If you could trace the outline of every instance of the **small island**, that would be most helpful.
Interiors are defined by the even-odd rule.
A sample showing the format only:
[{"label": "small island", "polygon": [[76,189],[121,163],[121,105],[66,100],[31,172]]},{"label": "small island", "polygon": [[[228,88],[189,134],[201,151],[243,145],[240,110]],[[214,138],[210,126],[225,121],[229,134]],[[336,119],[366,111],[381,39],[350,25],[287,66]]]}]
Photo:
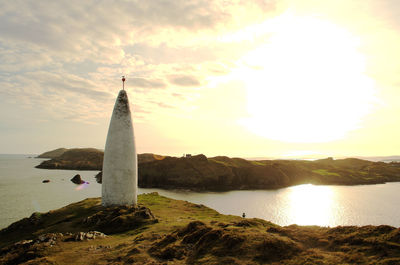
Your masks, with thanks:
[{"label": "small island", "polygon": [[60,156],[67,151],[69,150],[65,148],[60,148],[46,152],[43,153],[37,156],[36,158],[49,158],[51,159],[56,158]]},{"label": "small island", "polygon": [[[208,158],[202,154],[188,157],[176,157],[147,154],[138,154],[138,179],[139,187],[148,188],[178,189],[212,191],[242,190],[249,189],[273,189],[302,184],[331,185],[349,185],[374,184],[400,181],[400,162],[387,163],[383,162],[375,162],[354,158],[337,159],[329,158],[311,161],[303,160],[248,160],[240,158],[231,158],[224,156],[220,156]],[[37,168],[55,169],[102,170],[103,151],[91,148],[84,149],[68,149],[58,157],[42,162]],[[101,172],[97,177],[98,182],[101,182]]]},{"label": "small island", "polygon": [[70,149],[60,148],[55,150],[43,153],[37,157],[40,158],[51,158],[50,160],[46,160],[37,166],[37,168],[50,169],[56,169],[79,170],[101,170],[103,161],[104,152],[100,150],[93,148],[76,148]]},{"label": "small island", "polygon": [[351,263],[366,264],[400,264],[400,229],[385,225],[375,226],[348,226],[329,228],[324,227],[291,225],[283,227],[261,219],[252,218],[248,219],[237,216],[223,215],[214,210],[204,206],[160,196],[156,193],[138,195],[139,206],[102,207],[99,198],[90,198],[47,213],[33,213],[29,218],[25,218],[0,231],[0,264],[131,264],[266,264],[347,264]]}]

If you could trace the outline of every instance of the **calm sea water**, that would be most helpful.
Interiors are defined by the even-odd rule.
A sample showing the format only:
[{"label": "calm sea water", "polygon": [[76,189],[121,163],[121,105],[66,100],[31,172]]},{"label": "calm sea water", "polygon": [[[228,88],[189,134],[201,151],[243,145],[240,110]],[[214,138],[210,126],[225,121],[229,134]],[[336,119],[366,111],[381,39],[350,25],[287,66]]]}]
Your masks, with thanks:
[{"label": "calm sea water", "polygon": [[[388,224],[396,227],[400,227],[400,212],[397,205],[400,200],[400,183],[389,183],[378,185],[350,186],[324,186],[302,185],[275,190],[235,191],[218,193],[214,192],[201,192],[175,191],[156,189],[139,189],[139,193],[144,193],[156,191],[165,196],[206,205],[224,214],[241,215],[244,211],[247,217],[257,217],[282,225],[296,224],[305,225],[335,226],[340,225],[373,225]],[[44,212],[62,207],[70,203],[79,201],[86,198],[101,196],[101,185],[96,183],[94,177],[97,171],[46,170],[33,168],[42,160],[29,158],[25,155],[0,155],[0,228],[4,228],[13,222],[31,215],[34,211]],[[76,174],[80,174],[84,180],[89,181],[88,185],[75,185],[69,180]],[[41,183],[45,179],[49,179],[51,183]]]}]

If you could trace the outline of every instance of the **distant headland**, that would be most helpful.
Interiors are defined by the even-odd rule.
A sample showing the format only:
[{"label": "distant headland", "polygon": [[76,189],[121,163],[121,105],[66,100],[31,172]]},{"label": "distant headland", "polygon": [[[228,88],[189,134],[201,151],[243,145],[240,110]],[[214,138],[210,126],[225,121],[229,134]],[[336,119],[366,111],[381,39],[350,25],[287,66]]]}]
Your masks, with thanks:
[{"label": "distant headland", "polygon": [[35,168],[54,169],[82,170],[101,170],[103,161],[104,152],[100,150],[92,148],[77,148],[71,149],[59,148],[42,154],[37,157],[40,158],[50,158],[52,159],[44,161],[39,165]]},{"label": "distant headland", "polygon": [[51,159],[59,157],[67,151],[69,150],[65,148],[59,148],[54,150],[46,152],[43,153],[36,157],[39,158],[49,158]]},{"label": "distant headland", "polygon": [[[308,183],[320,185],[346,185],[375,184],[400,181],[400,162],[387,163],[381,162],[374,162],[355,158],[337,159],[328,158],[313,161],[301,160],[248,160],[240,158],[230,158],[225,156],[207,157],[202,154],[188,157],[178,157],[164,156],[146,153],[138,155],[139,173],[139,187],[148,188],[181,189],[219,191],[254,189],[272,189]],[[103,151],[91,148],[81,149],[57,149],[40,155],[39,157],[53,158],[43,162],[36,168],[55,169],[88,170],[101,170],[103,159]],[[101,177],[98,178],[101,183]]]}]

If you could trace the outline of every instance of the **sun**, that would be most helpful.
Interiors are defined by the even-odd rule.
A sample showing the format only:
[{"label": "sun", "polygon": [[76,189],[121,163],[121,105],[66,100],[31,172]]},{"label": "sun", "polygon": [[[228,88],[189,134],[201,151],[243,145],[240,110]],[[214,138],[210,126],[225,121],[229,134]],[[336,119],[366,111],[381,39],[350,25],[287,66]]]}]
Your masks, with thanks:
[{"label": "sun", "polygon": [[240,63],[241,67],[234,74],[240,77],[245,84],[247,91],[247,108],[249,117],[240,121],[246,128],[255,133],[271,139],[289,142],[325,142],[343,138],[350,131],[358,128],[363,117],[371,111],[371,106],[374,99],[374,82],[365,74],[366,66],[365,56],[359,51],[360,40],[341,27],[330,22],[313,17],[299,17],[286,14],[263,24],[264,32],[270,36],[267,41],[244,56]]}]

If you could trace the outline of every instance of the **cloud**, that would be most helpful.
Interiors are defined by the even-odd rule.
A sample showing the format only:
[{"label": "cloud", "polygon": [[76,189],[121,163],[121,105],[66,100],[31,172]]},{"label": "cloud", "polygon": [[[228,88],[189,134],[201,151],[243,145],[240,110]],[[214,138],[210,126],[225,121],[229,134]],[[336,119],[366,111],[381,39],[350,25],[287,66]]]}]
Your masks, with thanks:
[{"label": "cloud", "polygon": [[158,102],[157,105],[162,108],[168,108],[171,109],[176,107],[173,106],[162,102]]},{"label": "cloud", "polygon": [[0,40],[6,42],[16,42],[44,48],[54,56],[67,56],[63,60],[81,61],[87,58],[101,62],[116,62],[123,57],[121,46],[140,42],[155,43],[169,42],[182,43],[182,41],[193,39],[193,36],[204,36],[216,31],[225,30],[227,25],[235,25],[236,19],[241,18],[241,25],[252,19],[236,13],[238,7],[255,10],[261,15],[272,10],[275,6],[269,1],[258,1],[253,3],[217,1],[199,0],[141,1],[137,0],[127,1],[80,1],[76,0],[66,1],[3,1],[0,13]]},{"label": "cloud", "polygon": [[194,86],[198,86],[201,84],[199,80],[192,76],[180,75],[182,76],[173,76],[169,78],[169,81],[173,84],[181,86],[186,86],[190,87]]},{"label": "cloud", "polygon": [[172,97],[173,96],[180,99],[184,99],[185,98],[184,95],[183,95],[179,93],[172,93]]},{"label": "cloud", "polygon": [[24,109],[24,112],[29,112],[35,109],[40,109],[44,118],[48,120],[66,119],[88,123],[91,120],[108,116],[104,110],[106,106],[110,109],[113,103],[113,97],[109,92],[98,89],[99,85],[92,81],[82,78],[78,76],[62,72],[57,72],[35,71],[12,77],[11,82],[0,82],[2,88],[1,93],[4,103],[18,105],[18,108]]},{"label": "cloud", "polygon": [[[92,123],[108,116],[121,85],[120,80],[121,75],[127,75],[127,90],[135,94],[130,99],[134,104],[135,110],[143,120],[160,111],[174,111],[191,107],[191,99],[198,95],[190,87],[203,85],[207,74],[223,74],[230,71],[220,65],[229,65],[234,58],[228,54],[239,54],[242,44],[227,44],[219,41],[219,36],[232,32],[243,25],[259,21],[274,9],[273,1],[255,1],[250,3],[241,1],[175,0],[146,1],[134,0],[104,1],[90,0],[52,1],[14,0],[1,2],[0,12],[0,101],[8,106],[18,104],[21,117],[35,109],[39,109],[36,120],[72,120],[78,122]],[[5,111],[0,105],[1,113]]]},{"label": "cloud", "polygon": [[130,86],[135,87],[148,88],[152,88],[156,89],[165,88],[166,86],[166,84],[161,80],[151,80],[144,78],[130,78],[129,81]]},{"label": "cloud", "polygon": [[54,65],[53,59],[43,49],[39,48],[31,47],[27,47],[24,45],[9,45],[0,42],[0,72],[6,73],[14,73],[24,71],[30,71],[39,69],[44,66]]},{"label": "cloud", "polygon": [[[84,51],[86,55],[95,55],[100,53],[109,53],[116,54],[121,50],[117,47],[124,43],[128,43],[163,30],[170,28],[176,29],[180,28],[185,30],[196,31],[207,28],[212,28],[217,24],[229,18],[230,14],[226,12],[218,2],[196,1],[108,1],[48,1],[11,1],[3,2],[0,14],[0,35],[2,40],[15,41],[22,43],[28,43],[37,47],[42,47],[59,54],[65,52],[70,53]],[[80,59],[76,55],[74,59]],[[92,59],[102,59],[98,57]]]},{"label": "cloud", "polygon": [[134,105],[133,108],[134,112],[133,110],[134,113],[149,114],[152,112],[146,109],[142,106]]}]

